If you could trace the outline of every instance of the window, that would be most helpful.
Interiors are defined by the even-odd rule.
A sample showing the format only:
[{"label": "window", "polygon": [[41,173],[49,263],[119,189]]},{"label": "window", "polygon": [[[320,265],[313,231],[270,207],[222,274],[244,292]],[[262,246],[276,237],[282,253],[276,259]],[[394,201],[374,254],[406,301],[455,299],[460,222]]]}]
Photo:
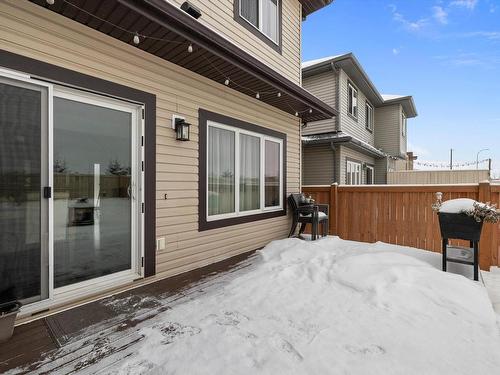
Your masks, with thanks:
[{"label": "window", "polygon": [[402,135],[404,137],[406,137],[407,129],[407,119],[405,114],[403,112],[402,114],[402,119],[401,123]]},{"label": "window", "polygon": [[366,184],[374,184],[374,167],[372,166],[367,165],[366,168]]},{"label": "window", "polygon": [[277,45],[279,44],[279,0],[239,0],[239,16],[253,27],[258,30],[266,37]]},{"label": "window", "polygon": [[366,129],[370,130],[368,131],[373,131],[374,125],[374,112],[373,107],[370,103],[366,102],[365,107],[365,123]]},{"label": "window", "polygon": [[282,169],[283,151],[283,140],[255,132],[212,121],[207,121],[207,221],[236,217],[283,209],[283,173]]},{"label": "window", "polygon": [[357,118],[358,112],[357,103],[358,93],[357,91],[351,83],[348,83],[348,113]]},{"label": "window", "polygon": [[361,163],[352,161],[351,160],[347,160],[346,173],[346,184],[349,185],[357,185],[361,184]]}]

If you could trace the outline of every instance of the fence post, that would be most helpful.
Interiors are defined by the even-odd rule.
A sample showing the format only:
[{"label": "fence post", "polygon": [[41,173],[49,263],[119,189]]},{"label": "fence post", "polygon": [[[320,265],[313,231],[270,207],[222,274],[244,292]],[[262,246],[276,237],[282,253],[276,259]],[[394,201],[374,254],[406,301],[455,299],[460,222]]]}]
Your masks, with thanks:
[{"label": "fence post", "polygon": [[337,226],[338,218],[338,183],[334,183],[331,185],[330,194],[330,201],[329,205],[330,211],[330,218],[329,216],[330,224],[330,234],[333,235],[338,235],[338,230]]},{"label": "fence post", "polygon": [[[480,257],[479,261],[481,269],[489,271],[492,264],[492,255],[494,243],[493,242],[493,225],[488,223],[484,223],[480,243]],[[491,202],[491,186],[489,181],[484,181],[479,183],[478,202]]]}]

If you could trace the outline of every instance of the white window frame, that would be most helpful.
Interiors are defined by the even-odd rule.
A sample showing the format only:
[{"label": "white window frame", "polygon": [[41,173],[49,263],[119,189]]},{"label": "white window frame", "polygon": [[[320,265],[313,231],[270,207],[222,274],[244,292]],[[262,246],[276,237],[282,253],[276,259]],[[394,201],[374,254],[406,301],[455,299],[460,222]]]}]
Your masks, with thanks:
[{"label": "white window frame", "polygon": [[404,112],[402,112],[402,118],[401,116],[402,122],[402,136],[405,137],[406,137],[407,131],[407,118]]},{"label": "white window frame", "polygon": [[374,108],[367,100],[365,103],[365,126],[369,131],[373,132],[374,128]]},{"label": "white window frame", "polygon": [[55,265],[54,254],[54,194],[46,200],[48,205],[46,217],[48,233],[42,236],[42,241],[46,242],[48,249],[47,259],[42,260],[48,262],[48,278],[46,287],[48,292],[48,298],[26,304],[21,308],[19,316],[24,317],[48,308],[87,297],[97,290],[109,290],[123,285],[143,276],[143,267],[139,261],[144,255],[144,216],[140,209],[140,205],[144,200],[144,173],[138,166],[144,159],[144,152],[143,147],[138,147],[140,138],[144,135],[144,122],[140,115],[143,105],[122,99],[113,98],[97,92],[93,93],[77,88],[71,88],[38,80],[27,74],[7,69],[0,68],[0,79],[12,80],[14,85],[22,87],[26,85],[35,88],[46,90],[47,96],[46,106],[42,110],[42,115],[46,124],[46,140],[42,146],[43,152],[47,154],[41,169],[47,169],[47,186],[54,187],[53,159],[54,147],[53,139],[54,127],[54,98],[57,97],[130,113],[132,126],[132,171],[134,183],[131,192],[135,201],[131,204],[132,226],[131,241],[132,245],[131,254],[131,265],[130,269],[56,288],[54,284],[54,269]]},{"label": "white window frame", "polygon": [[[347,89],[348,98],[347,109],[348,113],[357,119],[359,110],[358,105],[358,98],[359,96],[358,91],[354,85],[349,82],[348,83],[348,91]],[[349,107],[349,102],[352,101],[352,113]],[[349,89],[351,89],[352,96],[350,93],[349,93]]]},{"label": "white window frame", "polygon": [[[349,185],[359,185],[361,184],[362,170],[361,166],[362,167],[360,162],[356,162],[351,160],[347,160],[346,163],[346,184]],[[350,174],[352,173],[353,175]]]},{"label": "white window frame", "polygon": [[[283,160],[283,140],[278,138],[255,132],[249,131],[236,127],[227,125],[209,120],[207,123],[207,134],[210,127],[221,129],[233,132],[235,136],[234,159],[235,157],[235,187],[234,202],[235,212],[215,215],[209,215],[209,198],[208,196],[209,176],[207,172],[206,176],[206,216],[207,222],[215,221],[225,219],[283,210],[283,194],[281,193],[283,189],[283,171],[285,167]],[[260,208],[255,210],[245,211],[240,211],[239,207],[240,193],[240,135],[242,134],[256,137],[260,139]],[[265,207],[265,141],[275,142],[279,144],[280,170],[280,174],[279,179],[280,183],[279,188],[279,206]],[[207,137],[206,144],[206,170],[209,171],[209,137]]]},{"label": "white window frame", "polygon": [[365,183],[368,185],[369,184],[373,185],[374,183],[375,176],[374,175],[374,167],[370,165],[366,165],[366,171],[370,170],[371,172],[372,179],[371,183],[368,183],[368,175],[366,172],[366,179]]},{"label": "white window frame", "polygon": [[274,40],[263,31],[263,5],[262,7],[263,0],[258,0],[258,27],[251,22],[242,15],[241,8],[241,0],[239,0],[239,6],[238,13],[241,18],[250,25],[257,30],[268,39],[279,47],[280,33],[281,33],[280,26],[280,13],[279,9],[281,0],[277,0],[276,27],[276,40]]}]

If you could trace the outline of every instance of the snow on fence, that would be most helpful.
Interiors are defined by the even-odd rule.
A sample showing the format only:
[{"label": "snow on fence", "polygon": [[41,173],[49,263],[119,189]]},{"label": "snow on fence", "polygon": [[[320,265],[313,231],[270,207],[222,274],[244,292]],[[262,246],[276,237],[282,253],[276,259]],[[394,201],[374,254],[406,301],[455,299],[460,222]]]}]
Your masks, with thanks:
[{"label": "snow on fence", "polygon": [[[336,235],[347,240],[370,242],[382,241],[388,243],[419,248],[437,252],[441,252],[441,239],[437,215],[432,211],[431,206],[435,199],[435,192],[443,192],[443,200],[458,198],[471,198],[479,201],[495,203],[500,207],[500,185],[492,185],[487,182],[476,184],[450,185],[365,185],[349,186],[345,185],[319,186],[303,186],[302,191],[307,195],[311,195],[319,203],[326,203],[330,205],[330,234]],[[487,270],[491,266],[498,266],[500,255],[500,224],[485,224],[483,230],[480,245],[480,268]],[[464,245],[460,240],[455,242]]]}]

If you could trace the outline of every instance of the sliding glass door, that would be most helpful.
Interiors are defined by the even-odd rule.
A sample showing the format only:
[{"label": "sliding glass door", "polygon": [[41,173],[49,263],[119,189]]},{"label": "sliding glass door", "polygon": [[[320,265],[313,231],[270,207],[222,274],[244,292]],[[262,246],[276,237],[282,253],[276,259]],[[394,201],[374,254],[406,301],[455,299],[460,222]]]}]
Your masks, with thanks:
[{"label": "sliding glass door", "polygon": [[0,77],[0,304],[16,300],[28,303],[48,298],[48,232],[47,215],[48,201],[42,197],[43,188],[47,183],[47,121],[48,91],[46,87],[31,84],[23,81]]},{"label": "sliding glass door", "polygon": [[54,284],[56,288],[131,269],[132,265],[132,216],[134,196],[132,148],[133,124],[135,117],[134,111],[127,107],[123,107],[102,98],[96,98],[73,93],[55,91],[54,99]]},{"label": "sliding glass door", "polygon": [[73,300],[137,278],[141,274],[142,238],[142,149],[141,144],[142,126],[140,105],[74,89],[65,88],[36,81],[27,76],[0,71],[0,303],[16,300],[23,301],[29,311],[63,301]]}]

